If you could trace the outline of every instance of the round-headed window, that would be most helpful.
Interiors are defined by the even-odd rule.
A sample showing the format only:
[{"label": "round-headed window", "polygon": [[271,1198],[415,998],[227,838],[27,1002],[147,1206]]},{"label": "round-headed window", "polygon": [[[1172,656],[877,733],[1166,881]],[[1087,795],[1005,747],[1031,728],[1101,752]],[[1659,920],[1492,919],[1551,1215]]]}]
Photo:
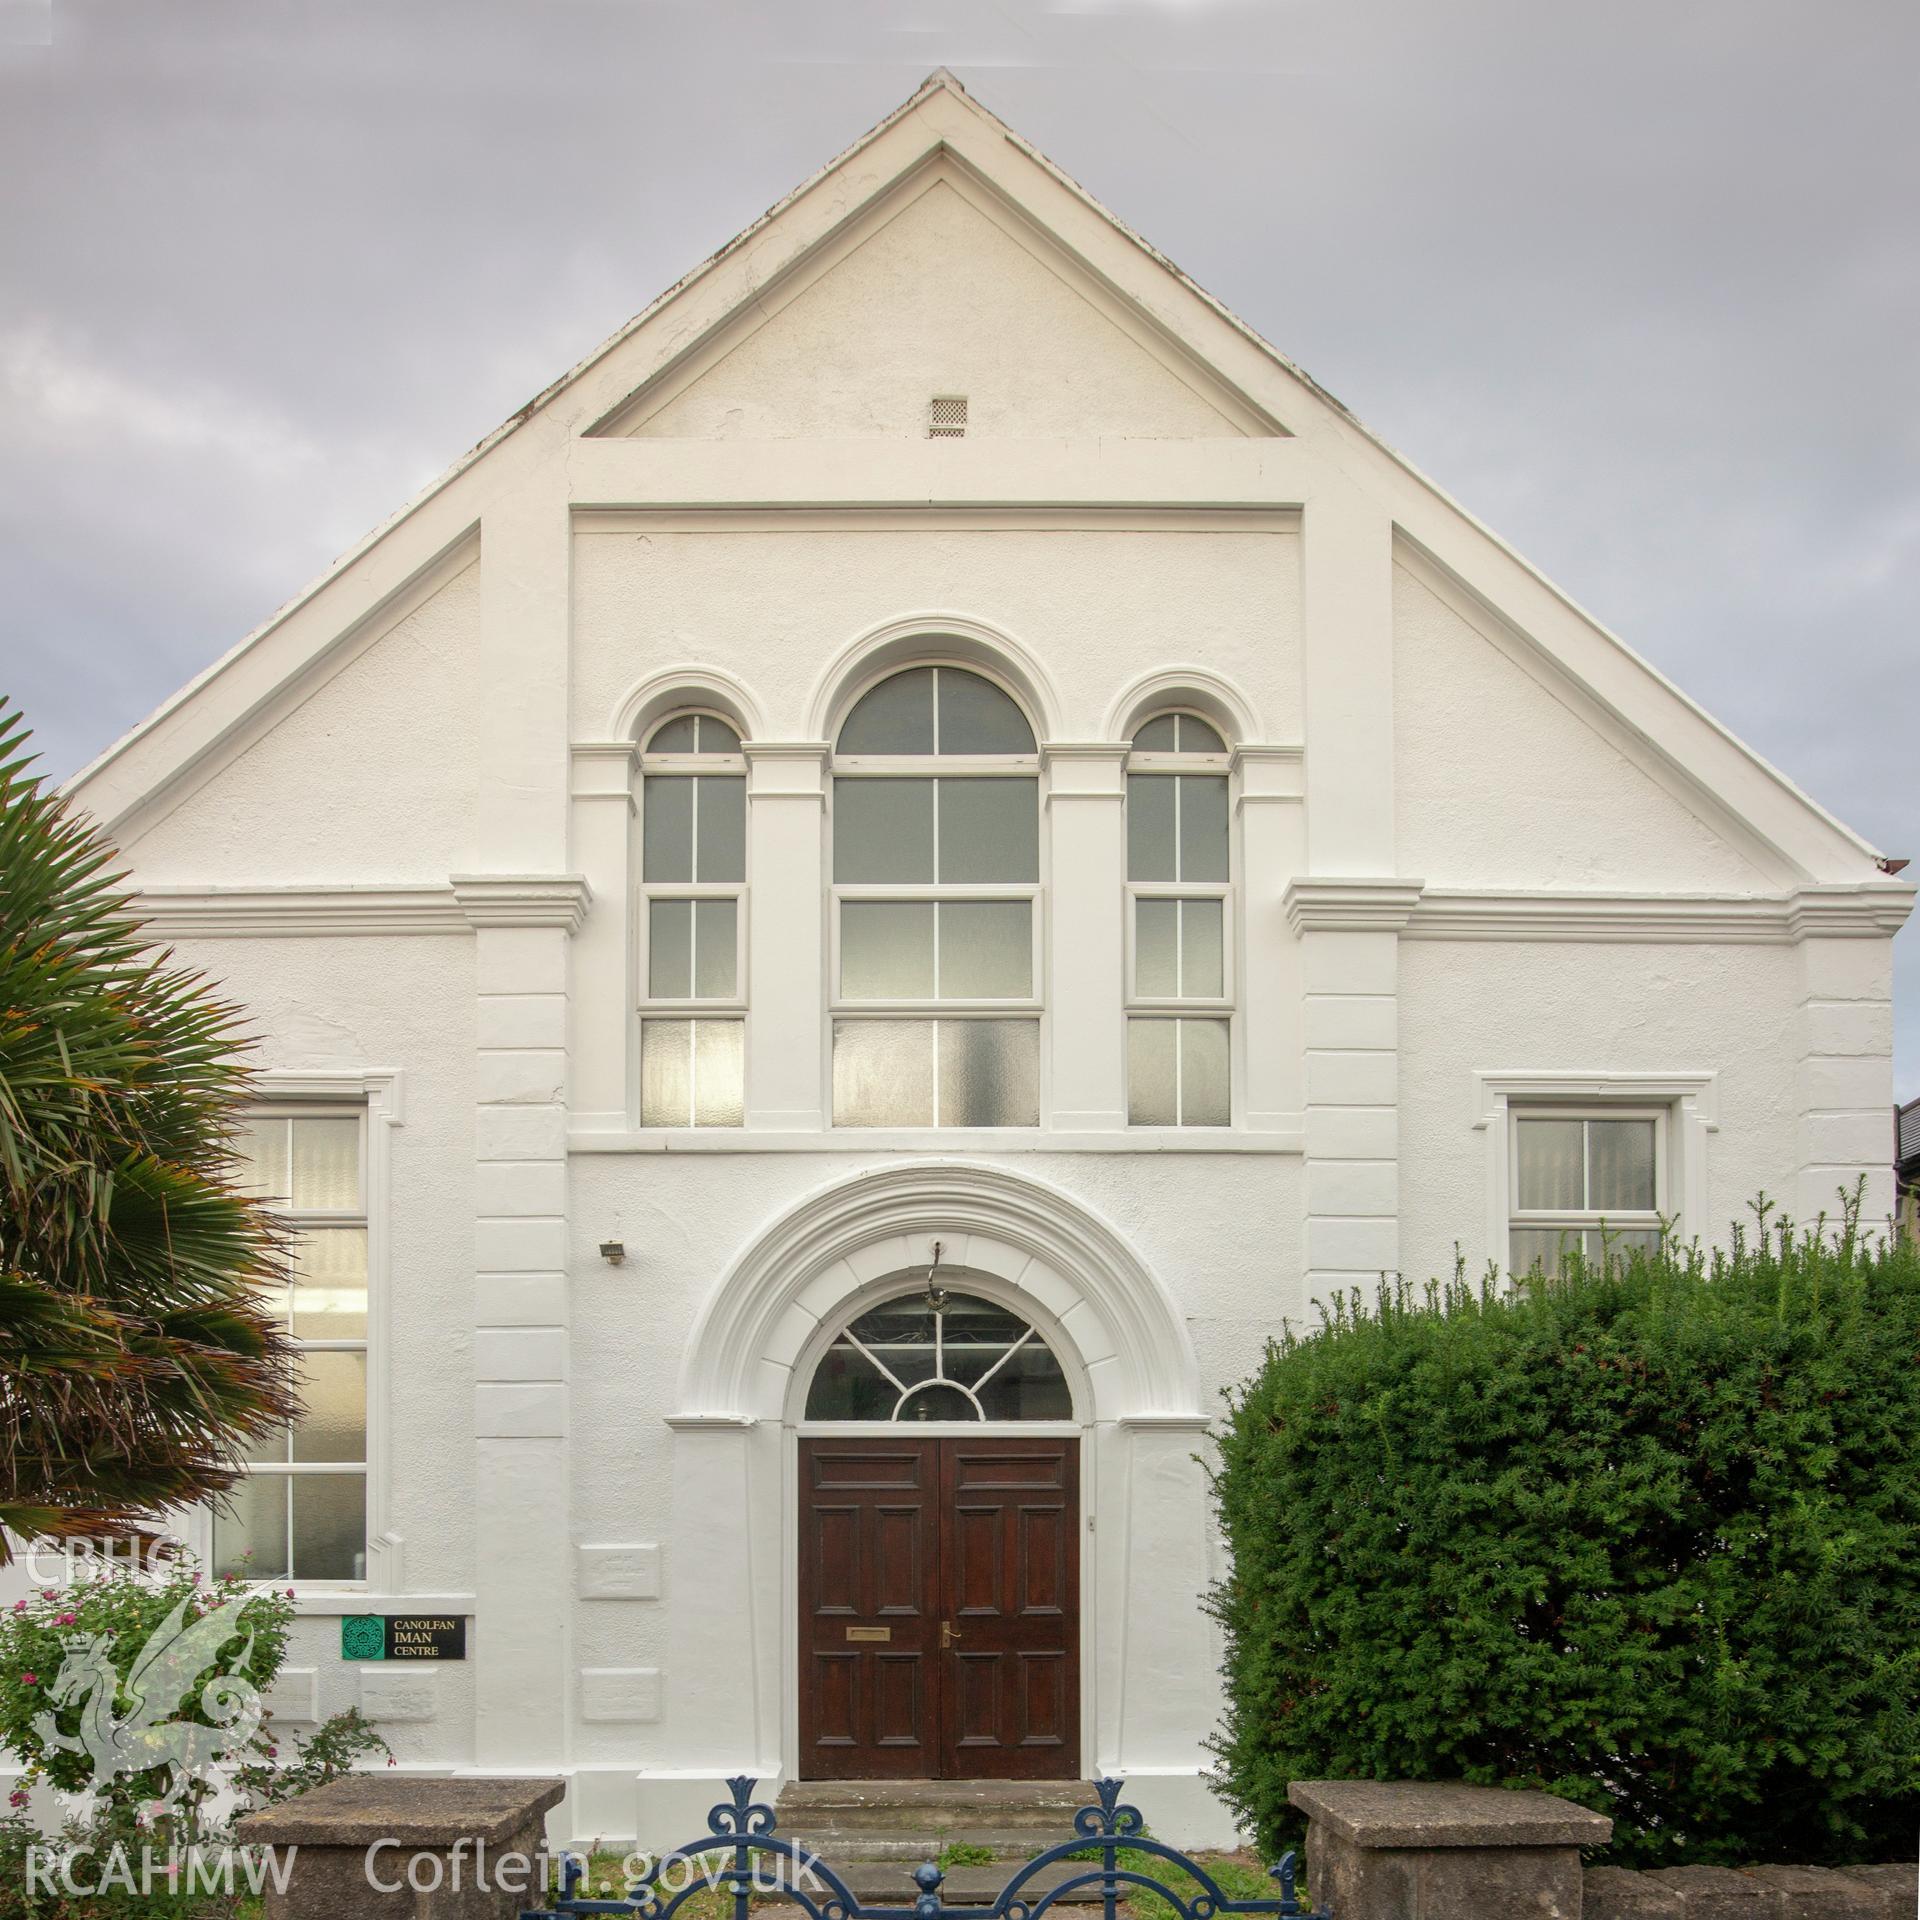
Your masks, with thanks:
[{"label": "round-headed window", "polygon": [[1071,1394],[1056,1357],[1034,1328],[1011,1310],[978,1295],[948,1290],[931,1301],[924,1293],[893,1299],[864,1312],[840,1332],[815,1369],[805,1412],[809,1420],[894,1422],[1060,1420],[1072,1416]]}]

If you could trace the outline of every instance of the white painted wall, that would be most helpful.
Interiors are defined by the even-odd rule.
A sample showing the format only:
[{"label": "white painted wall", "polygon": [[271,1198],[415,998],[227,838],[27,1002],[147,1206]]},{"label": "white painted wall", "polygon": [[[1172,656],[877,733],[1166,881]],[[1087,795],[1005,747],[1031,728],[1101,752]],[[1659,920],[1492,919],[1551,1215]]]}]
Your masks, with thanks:
[{"label": "white painted wall", "polygon": [[[697,1830],[722,1774],[790,1765],[788,1367],[822,1313],[908,1263],[965,1194],[982,1252],[1057,1233],[1039,1294],[1089,1392],[1088,1768],[1126,1768],[1156,1832],[1190,1842],[1226,1836],[1200,1780],[1217,1660],[1197,1596],[1216,1565],[1194,1450],[1217,1399],[1326,1288],[1487,1249],[1490,1074],[1634,1075],[1686,1110],[1704,1235],[1762,1185],[1805,1205],[1860,1168],[1885,1187],[1889,938],[1911,898],[1861,845],[1752,759],[950,86],[941,82],[429,494],[77,785],[153,892],[154,924],[251,1007],[268,1069],[401,1075],[386,1234],[382,1592],[305,1599],[293,1659],[323,1711],[363,1697],[411,1767],[566,1768],[571,1834],[678,1840]],[[824,1123],[823,840],[832,718],[863,676],[919,650],[961,654],[1026,696],[1042,735],[1050,1105],[1024,1136],[842,1136]],[[643,1133],[634,1088],[635,732],[682,695],[741,717],[750,762],[750,1128],[727,1138]],[[1158,703],[1198,705],[1234,746],[1240,1125],[1204,1140],[1126,1130],[1117,957],[1125,732]],[[856,1204],[817,1273],[794,1242],[793,1287],[733,1386],[701,1371],[739,1274],[832,1186],[878,1195],[918,1166],[916,1198]],[[427,1598],[471,1609],[473,1659],[393,1693],[338,1662],[336,1611]],[[928,397],[968,393],[968,439],[920,439]],[[1161,1311],[1127,1333],[1108,1296],[1129,1286]]]}]

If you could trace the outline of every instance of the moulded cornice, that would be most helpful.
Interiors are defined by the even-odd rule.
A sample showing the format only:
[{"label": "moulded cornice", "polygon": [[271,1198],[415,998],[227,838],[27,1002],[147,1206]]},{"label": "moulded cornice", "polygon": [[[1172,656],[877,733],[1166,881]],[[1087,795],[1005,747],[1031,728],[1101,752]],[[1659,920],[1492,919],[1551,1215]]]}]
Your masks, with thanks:
[{"label": "moulded cornice", "polygon": [[322,885],[194,888],[154,886],[133,894],[132,903],[149,935],[158,940],[322,936],[361,936],[466,933],[470,924],[451,886]]},{"label": "moulded cornice", "polygon": [[1340,931],[1397,932],[1408,926],[1424,888],[1423,881],[1350,877],[1315,877],[1293,879],[1286,890],[1285,905],[1289,925],[1295,933]]},{"label": "moulded cornice", "polygon": [[1406,929],[1407,938],[1424,939],[1642,943],[1781,944],[1813,937],[1886,938],[1899,929],[1911,908],[1914,889],[1897,886],[1803,889],[1786,896],[1595,893],[1535,890],[1504,892],[1432,889],[1423,894]]},{"label": "moulded cornice", "polygon": [[582,924],[592,896],[588,881],[581,875],[453,875],[451,888],[469,925],[473,927],[547,927],[573,932]]}]

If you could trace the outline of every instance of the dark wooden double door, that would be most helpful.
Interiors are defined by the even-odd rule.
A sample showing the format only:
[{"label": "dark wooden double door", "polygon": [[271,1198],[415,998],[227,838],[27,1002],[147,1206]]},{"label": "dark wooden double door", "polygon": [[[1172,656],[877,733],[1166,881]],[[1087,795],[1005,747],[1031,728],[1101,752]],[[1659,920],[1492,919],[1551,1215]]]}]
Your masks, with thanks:
[{"label": "dark wooden double door", "polygon": [[1078,1443],[1075,1439],[923,1438],[884,1428],[870,1438],[800,1441],[800,1771],[809,1779],[940,1778],[1070,1779],[1079,1777],[1079,1637]]}]

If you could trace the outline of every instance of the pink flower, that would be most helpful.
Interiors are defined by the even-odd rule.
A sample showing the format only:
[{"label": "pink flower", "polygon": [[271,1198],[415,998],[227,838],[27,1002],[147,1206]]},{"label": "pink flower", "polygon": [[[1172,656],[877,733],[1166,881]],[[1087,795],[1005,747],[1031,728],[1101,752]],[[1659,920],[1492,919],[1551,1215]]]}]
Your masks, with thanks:
[{"label": "pink flower", "polygon": [[294,1587],[290,1587],[285,1590],[285,1597],[291,1600],[296,1599],[296,1593]]},{"label": "pink flower", "polygon": [[52,1588],[42,1590],[41,1597],[45,1599],[54,1599],[57,1595],[57,1590]]},{"label": "pink flower", "polygon": [[387,1764],[390,1767],[397,1765],[397,1758],[390,1755]]},{"label": "pink flower", "polygon": [[72,1611],[60,1613],[55,1624],[64,1625],[73,1625],[76,1620],[76,1616]]},{"label": "pink flower", "polygon": [[28,1671],[22,1674],[22,1683],[29,1687],[37,1685],[37,1676],[34,1672]]},{"label": "pink flower", "polygon": [[196,1571],[190,1576],[190,1585],[199,1586],[202,1576],[200,1572]]},{"label": "pink flower", "polygon": [[278,1750],[276,1746],[269,1745],[265,1750],[267,1758],[276,1758]]},{"label": "pink flower", "polygon": [[15,1601],[12,1611],[16,1613],[24,1612],[27,1608],[28,1602],[24,1597]]},{"label": "pink flower", "polygon": [[15,1807],[24,1807],[30,1802],[30,1795],[26,1790],[16,1789],[10,1793],[9,1800],[10,1804]]}]

